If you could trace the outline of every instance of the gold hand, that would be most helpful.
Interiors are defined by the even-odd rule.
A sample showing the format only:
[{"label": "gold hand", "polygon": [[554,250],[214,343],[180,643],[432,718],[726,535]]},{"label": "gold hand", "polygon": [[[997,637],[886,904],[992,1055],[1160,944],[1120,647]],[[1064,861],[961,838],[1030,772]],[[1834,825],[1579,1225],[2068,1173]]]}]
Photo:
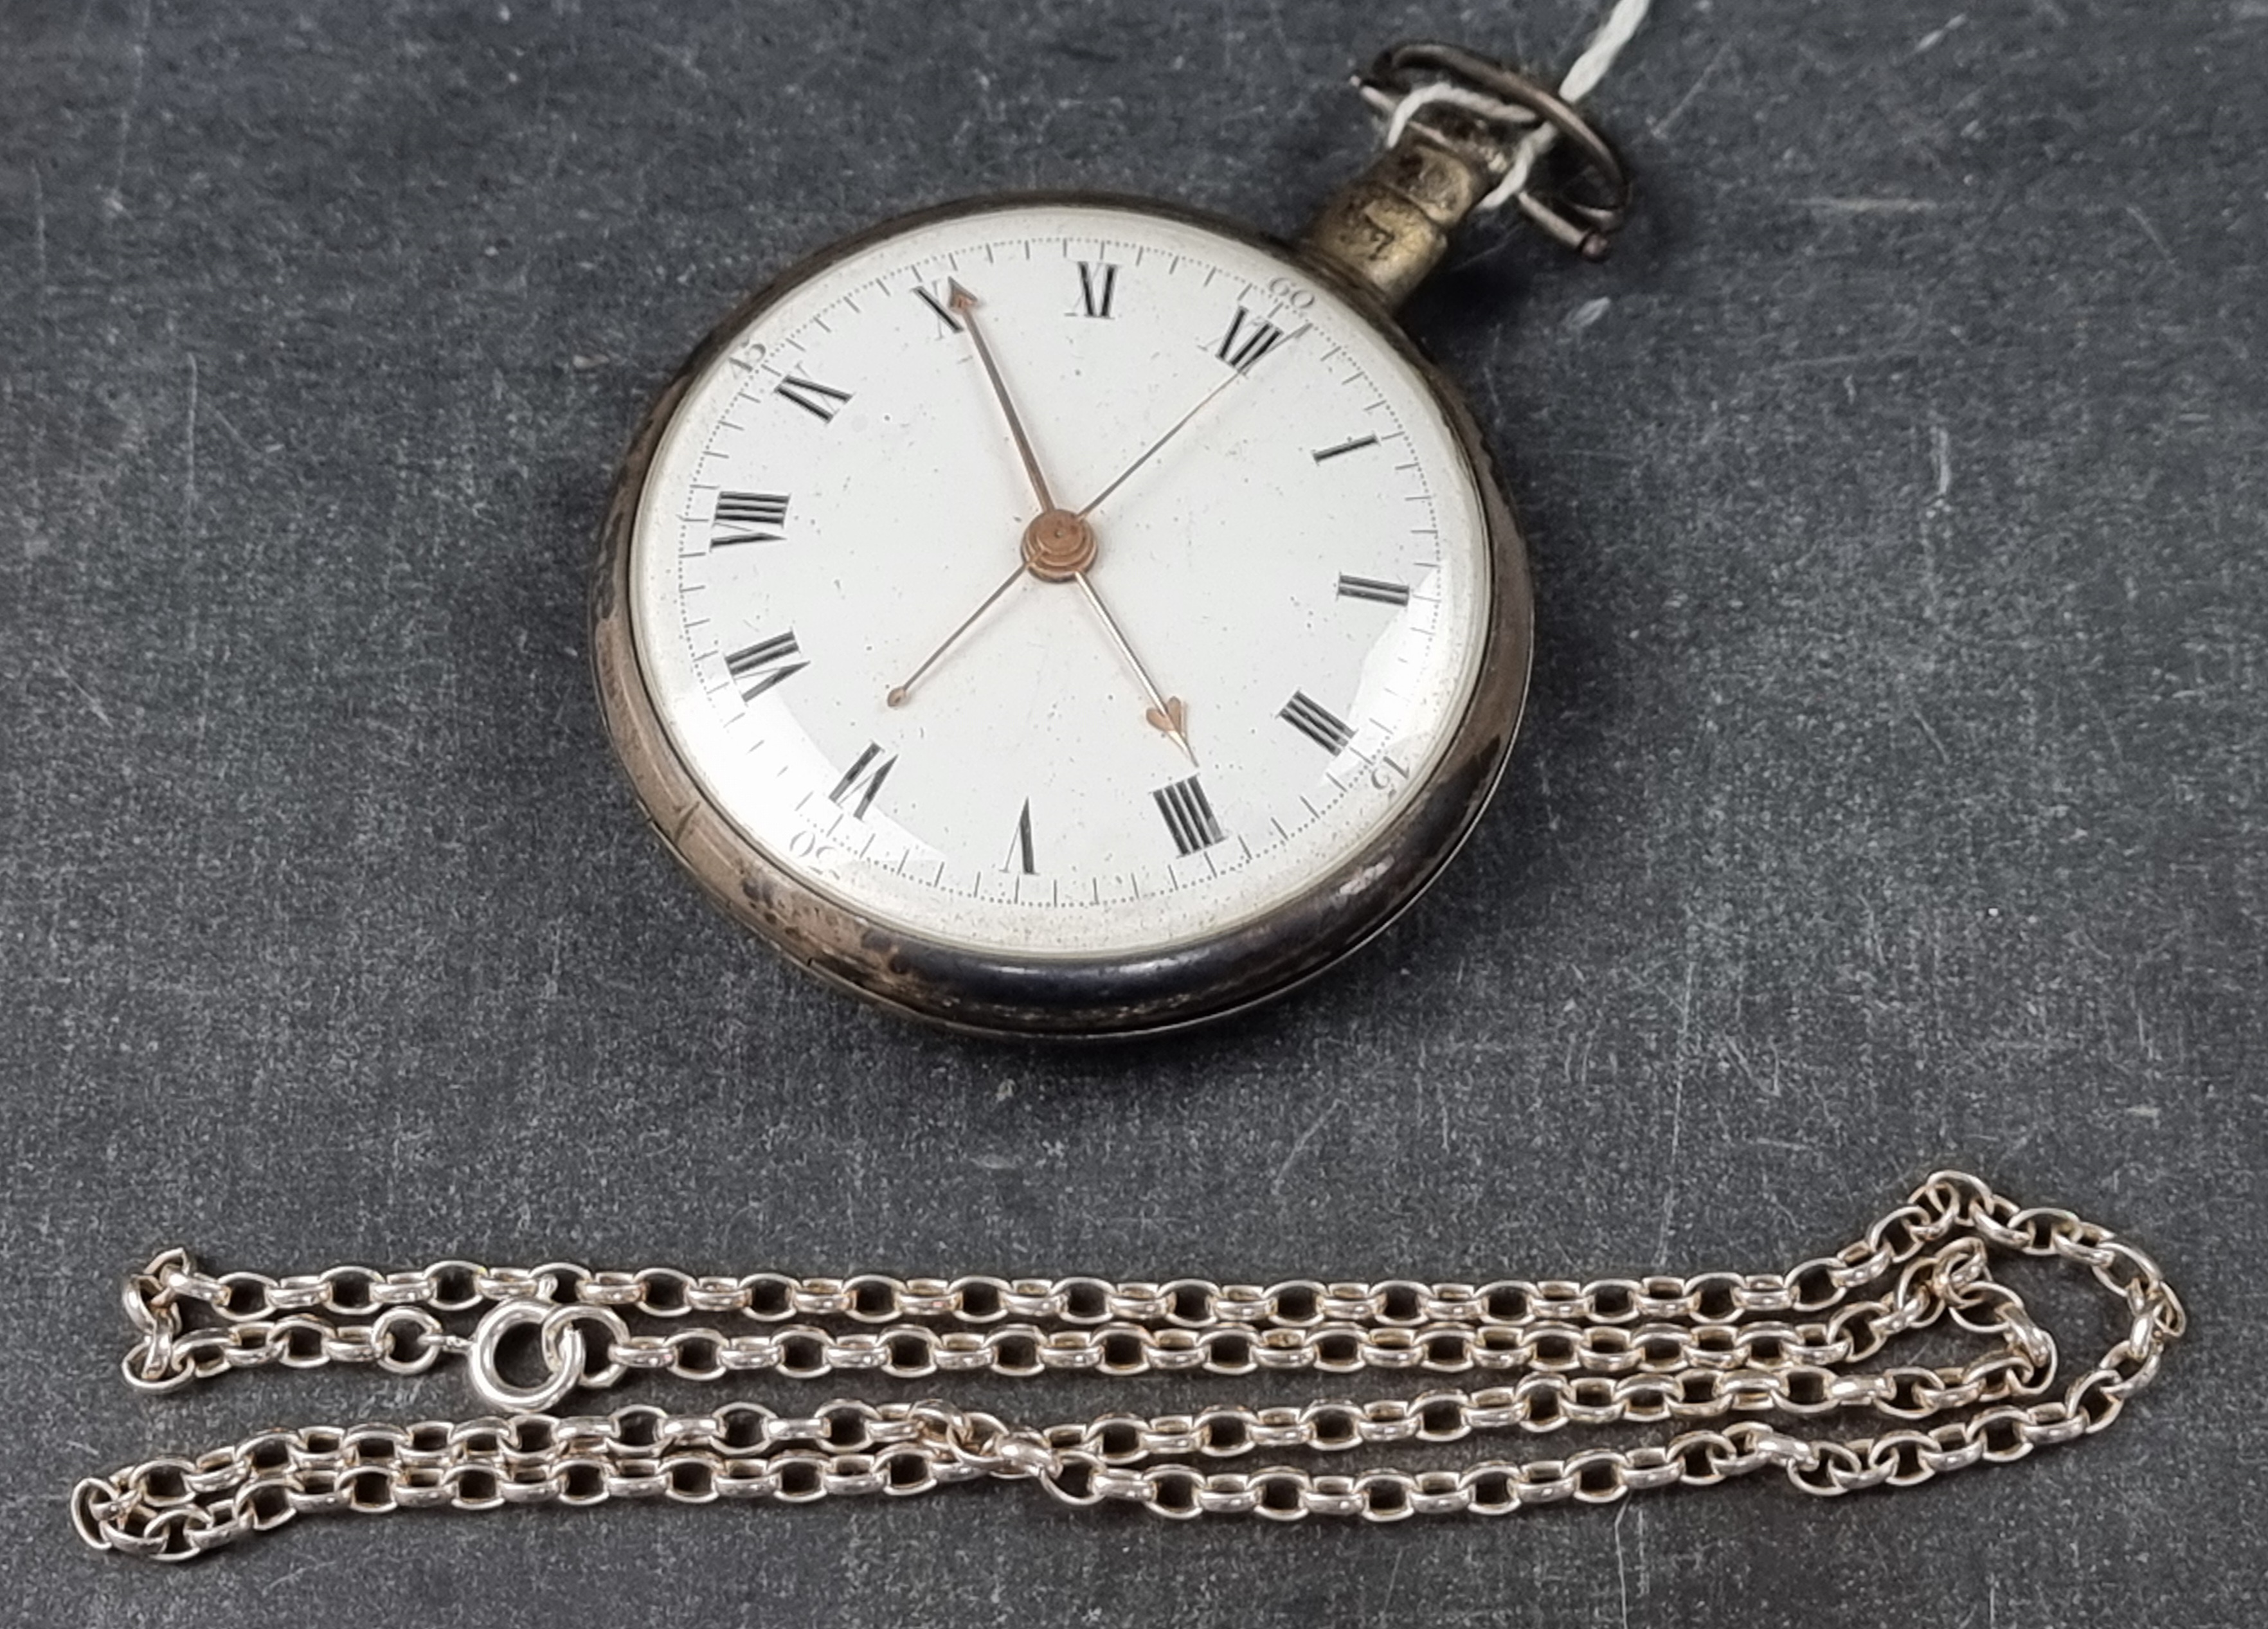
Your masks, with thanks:
[{"label": "gold hand", "polygon": [[1187,704],[1178,697],[1167,697],[1161,693],[1094,588],[1086,572],[1081,570],[1071,575],[1107,634],[1143,688],[1151,704],[1145,717],[1150,725],[1175,743],[1195,765],[1197,759],[1186,733]]},{"label": "gold hand", "polygon": [[1035,452],[973,312],[980,302],[975,295],[955,281],[949,281],[948,306],[960,318],[1005,419],[1042,513],[1056,507]]},{"label": "gold hand", "polygon": [[937,665],[959,641],[1026,573],[1027,567],[1020,563],[1014,571],[987,595],[973,613],[962,621],[903,682],[888,691],[886,697],[887,705],[894,708],[902,705],[909,699],[913,687]]}]

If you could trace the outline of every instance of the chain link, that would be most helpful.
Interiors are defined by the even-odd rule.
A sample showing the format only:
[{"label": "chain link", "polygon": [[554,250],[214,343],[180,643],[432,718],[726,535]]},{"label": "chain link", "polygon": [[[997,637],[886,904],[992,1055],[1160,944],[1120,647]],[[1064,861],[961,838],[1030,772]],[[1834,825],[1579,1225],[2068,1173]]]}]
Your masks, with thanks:
[{"label": "chain link", "polygon": [[[129,1383],[152,1392],[264,1365],[372,1364],[403,1375],[461,1358],[494,1414],[464,1421],[269,1431],[193,1458],[164,1456],[79,1483],[70,1501],[74,1527],[95,1549],[183,1560],[302,1515],[661,1498],[684,1502],[912,1494],[975,1478],[1031,1480],[1067,1503],[1133,1502],[1165,1516],[1500,1515],[1559,1500],[1609,1503],[1635,1490],[1712,1484],[1771,1466],[1815,1495],[1904,1485],[2102,1430],[2150,1379],[2184,1323],[2181,1301],[2146,1256],[2105,1228],[2060,1209],[2022,1208],[1965,1173],[1939,1172],[1849,1246],[1783,1272],[1591,1280],[1234,1284],[1061,1279],[709,1277],[665,1268],[603,1272],[563,1261],[521,1270],[450,1260],[404,1273],[344,1264],[314,1275],[203,1274],[185,1250],[167,1251],[128,1280],[123,1304],[136,1337],[122,1365]],[[1355,1372],[1368,1369],[1494,1376],[1477,1389],[1151,1416],[1121,1413],[1035,1428],[934,1400],[883,1404],[841,1398],[799,1416],[740,1401],[689,1416],[640,1404],[604,1415],[554,1416],[541,1409],[638,1370],[706,1382],[749,1372],[813,1379],[844,1371],[917,1378],[940,1374]],[[1425,1471],[1214,1468],[1254,1454],[1453,1443],[1476,1434],[1647,1424],[1682,1427],[1664,1443]],[[2128,1316],[2124,1336],[2058,1392],[2056,1344],[1990,1267],[1993,1250],[2054,1258],[2087,1268]],[[1961,1365],[1855,1370],[1895,1338],[1948,1321],[1988,1343]],[[1875,1434],[1839,1440],[1790,1434],[1767,1420],[1860,1412],[1889,1423]],[[503,1336],[523,1324],[534,1330],[546,1378],[517,1387],[497,1372]],[[707,1315],[759,1327],[632,1330]]]}]

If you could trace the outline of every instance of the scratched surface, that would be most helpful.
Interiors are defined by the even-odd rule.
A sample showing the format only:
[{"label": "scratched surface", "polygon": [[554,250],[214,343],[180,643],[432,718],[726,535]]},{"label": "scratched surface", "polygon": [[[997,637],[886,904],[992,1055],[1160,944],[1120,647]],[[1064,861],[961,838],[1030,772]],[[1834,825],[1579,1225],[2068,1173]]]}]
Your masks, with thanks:
[{"label": "scratched surface", "polygon": [[[1666,4],[1601,102],[1645,180],[1643,211],[1605,269],[1483,234],[1410,316],[1472,394],[1531,525],[1542,612],[1530,723],[1506,794],[1447,886],[1361,960],[1303,999],[1200,1039],[1093,1055],[975,1046],[903,1028],[799,981],[700,904],[641,830],[597,732],[585,667],[582,577],[610,464],[647,394],[732,299],[799,254],[886,212],[987,188],[1085,184],[1175,196],[1286,231],[1366,151],[1344,70],[1385,41],[1420,33],[1564,63],[1589,6],[1035,4],[268,6],[0,3],[0,1618],[22,1625],[294,1625],[355,1608],[435,1628],[568,1620],[889,1626],[997,1623],[2241,1625],[2268,1617],[2268,1442],[2258,1392],[2267,963],[2268,4]],[[265,1374],[151,1401],[118,1383],[117,1275],[173,1240],[227,1267],[550,1256],[698,1267],[1448,1277],[1784,1264],[1839,1242],[1944,1161],[2127,1228],[2164,1259],[2197,1314],[2161,1385],[2102,1438],[1911,1493],[1815,1502],[1765,1481],[1486,1524],[1181,1528],[997,1486],[903,1503],[310,1522],[184,1573],[85,1555],[63,1522],[70,1478],[156,1449],[203,1448],[268,1423],[464,1412],[454,1379]],[[1048,1419],[1100,1401],[1075,1382],[980,1398]],[[1157,1409],[1241,1390],[1190,1382],[1139,1394]]]}]

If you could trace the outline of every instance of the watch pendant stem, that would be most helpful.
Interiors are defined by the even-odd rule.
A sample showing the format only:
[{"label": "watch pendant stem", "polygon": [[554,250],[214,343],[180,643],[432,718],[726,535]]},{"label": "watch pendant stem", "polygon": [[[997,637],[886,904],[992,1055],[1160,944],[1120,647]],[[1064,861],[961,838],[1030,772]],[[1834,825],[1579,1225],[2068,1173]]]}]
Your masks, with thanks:
[{"label": "watch pendant stem", "polygon": [[1408,141],[1390,148],[1327,202],[1302,236],[1300,246],[1311,255],[1351,277],[1391,308],[1399,305],[1436,266],[1446,253],[1451,231],[1469,216],[1489,188],[1488,177],[1462,156],[1425,141]]},{"label": "watch pendant stem", "polygon": [[[1352,277],[1390,307],[1399,304],[1445,254],[1450,232],[1471,215],[1491,213],[1508,202],[1554,240],[1593,261],[1602,260],[1631,204],[1630,174],[1612,147],[1571,103],[1596,78],[1576,69],[1557,94],[1508,68],[1454,47],[1413,41],[1390,48],[1355,84],[1371,107],[1388,118],[1387,151],[1326,204],[1302,240],[1310,254]],[[1539,164],[1555,144],[1572,153],[1582,186],[1544,194]]]}]

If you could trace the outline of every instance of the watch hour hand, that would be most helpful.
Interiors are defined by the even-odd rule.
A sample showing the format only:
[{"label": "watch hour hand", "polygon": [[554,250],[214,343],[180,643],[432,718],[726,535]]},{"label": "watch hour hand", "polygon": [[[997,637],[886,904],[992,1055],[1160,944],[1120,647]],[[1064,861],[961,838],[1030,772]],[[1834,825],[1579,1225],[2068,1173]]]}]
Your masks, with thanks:
[{"label": "watch hour hand", "polygon": [[956,280],[948,281],[948,306],[960,319],[999,406],[1042,513],[1056,507],[1028,435],[998,367],[975,312],[981,303],[978,298]]}]

